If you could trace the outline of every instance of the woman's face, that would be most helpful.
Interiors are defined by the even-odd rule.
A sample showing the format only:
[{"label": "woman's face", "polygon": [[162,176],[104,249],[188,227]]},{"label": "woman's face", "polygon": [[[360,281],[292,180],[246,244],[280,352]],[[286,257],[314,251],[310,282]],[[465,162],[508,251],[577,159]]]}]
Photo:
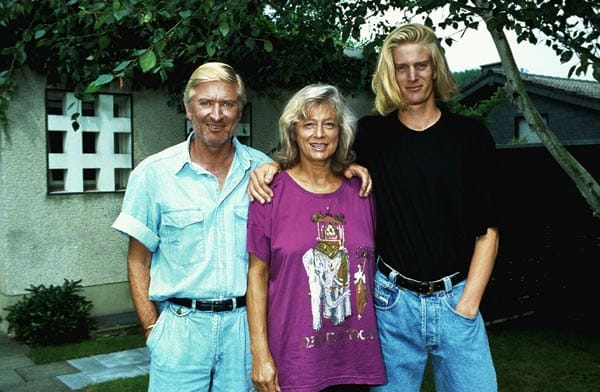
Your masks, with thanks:
[{"label": "woman's face", "polygon": [[337,150],[339,134],[339,126],[336,114],[327,104],[319,104],[312,107],[308,113],[307,118],[299,121],[296,125],[296,142],[298,146],[301,162],[321,165],[324,163],[328,163]]}]

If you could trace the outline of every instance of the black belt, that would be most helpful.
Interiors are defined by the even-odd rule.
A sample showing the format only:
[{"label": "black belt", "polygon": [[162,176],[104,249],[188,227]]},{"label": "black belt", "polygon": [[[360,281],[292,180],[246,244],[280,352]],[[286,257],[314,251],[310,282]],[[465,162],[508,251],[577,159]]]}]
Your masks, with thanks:
[{"label": "black belt", "polygon": [[[209,300],[195,300],[195,309],[199,311],[210,311],[215,312],[228,311],[245,306],[246,302],[245,296],[238,297],[229,299]],[[174,304],[194,309],[193,308],[193,300],[185,298],[169,298],[168,301]]]},{"label": "black belt", "polygon": [[[445,289],[444,279],[440,279],[435,281],[420,281],[409,279],[397,273],[395,279],[395,284],[406,289],[422,294],[431,294],[436,291],[446,290]],[[378,262],[377,264],[380,271],[389,278],[390,274],[394,271],[388,266],[382,262]],[[461,273],[456,273],[450,278],[453,286],[462,280]]]}]

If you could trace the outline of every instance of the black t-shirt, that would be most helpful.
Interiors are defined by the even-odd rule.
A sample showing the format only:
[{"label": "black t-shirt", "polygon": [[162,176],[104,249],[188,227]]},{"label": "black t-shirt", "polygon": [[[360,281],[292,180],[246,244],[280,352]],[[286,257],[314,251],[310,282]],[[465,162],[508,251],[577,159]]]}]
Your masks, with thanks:
[{"label": "black t-shirt", "polygon": [[357,154],[357,162],[367,167],[372,177],[377,208],[377,228],[376,245],[379,253],[386,263],[404,275],[417,280],[435,280],[458,271],[466,277],[475,243],[475,236],[485,234],[487,228],[497,226],[496,174],[495,147],[493,139],[485,126],[471,119],[444,111],[439,121],[424,131],[410,130],[399,121],[396,111],[386,116],[367,116],[359,119],[357,136],[354,148]]}]

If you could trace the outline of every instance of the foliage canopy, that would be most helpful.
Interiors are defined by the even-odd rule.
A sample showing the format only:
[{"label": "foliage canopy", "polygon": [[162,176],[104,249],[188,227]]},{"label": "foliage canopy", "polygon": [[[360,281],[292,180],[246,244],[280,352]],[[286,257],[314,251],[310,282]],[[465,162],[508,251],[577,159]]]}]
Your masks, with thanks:
[{"label": "foliage canopy", "polygon": [[[439,31],[448,28],[460,32],[485,24],[493,39],[506,72],[508,96],[520,108],[531,127],[536,131],[552,155],[574,181],[596,215],[600,217],[600,186],[568,152],[543,122],[526,93],[505,35],[505,31],[515,31],[518,41],[550,46],[564,64],[574,58],[578,60],[569,72],[569,76],[585,74],[591,70],[596,80],[600,80],[600,6],[596,0],[457,0],[452,2],[437,0],[388,0],[376,2],[365,0],[171,0],[111,0],[3,0],[0,4],[0,33],[7,42],[0,52],[0,125],[5,131],[8,126],[7,110],[15,90],[14,71],[24,65],[46,77],[49,84],[72,89],[84,100],[110,83],[131,89],[148,88],[164,88],[171,94],[171,102],[179,102],[185,79],[196,66],[207,61],[220,61],[232,64],[256,93],[272,93],[281,89],[295,90],[309,82],[334,83],[347,94],[365,90],[369,85],[379,45],[386,34],[398,24],[410,20],[421,22]],[[347,49],[353,47],[362,51],[362,56],[347,56]],[[438,34],[446,45],[451,45],[454,38]],[[386,18],[391,12],[400,13],[391,24]]]},{"label": "foliage canopy", "polygon": [[[178,101],[187,77],[196,66],[208,60],[223,61],[233,66],[257,93],[272,93],[280,89],[296,89],[310,82],[320,81],[337,85],[346,93],[354,93],[368,89],[379,43],[393,27],[382,16],[391,10],[403,10],[404,19],[425,14],[423,23],[433,26],[434,22],[428,15],[437,10],[445,13],[437,28],[475,29],[485,15],[494,15],[486,23],[516,32],[519,40],[537,43],[541,32],[545,36],[544,43],[552,47],[565,63],[575,56],[581,61],[570,70],[570,74],[582,74],[593,66],[600,75],[599,38],[600,15],[596,0],[551,1],[547,0],[505,1],[458,0],[453,2],[392,0],[387,1],[283,0],[172,0],[111,0],[5,0],[0,3],[0,32],[6,41],[0,53],[0,126],[7,128],[6,112],[15,89],[13,76],[16,69],[25,65],[46,77],[49,84],[75,90],[79,97],[86,99],[105,85],[112,83],[131,89],[148,88],[166,88],[174,102]],[[348,47],[362,48],[362,56],[346,56]],[[451,46],[453,38],[445,38],[445,43]],[[365,28],[368,24],[368,36],[365,41]]]}]

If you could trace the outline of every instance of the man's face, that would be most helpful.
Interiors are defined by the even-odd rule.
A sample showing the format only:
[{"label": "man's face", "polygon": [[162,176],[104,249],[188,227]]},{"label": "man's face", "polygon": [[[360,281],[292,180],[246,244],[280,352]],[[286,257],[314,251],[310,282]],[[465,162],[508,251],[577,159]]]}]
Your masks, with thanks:
[{"label": "man's face", "polygon": [[411,42],[409,43],[403,43],[393,49],[392,53],[395,66],[395,78],[407,105],[412,106],[418,105],[435,100],[434,91],[434,82],[436,77],[430,55],[423,45]]},{"label": "man's face", "polygon": [[185,104],[187,118],[191,121],[195,133],[195,137],[202,143],[208,147],[219,147],[224,145],[229,142],[241,118],[242,110],[238,95],[238,88],[236,84],[219,81],[203,82],[198,85],[192,90],[190,103]]}]

